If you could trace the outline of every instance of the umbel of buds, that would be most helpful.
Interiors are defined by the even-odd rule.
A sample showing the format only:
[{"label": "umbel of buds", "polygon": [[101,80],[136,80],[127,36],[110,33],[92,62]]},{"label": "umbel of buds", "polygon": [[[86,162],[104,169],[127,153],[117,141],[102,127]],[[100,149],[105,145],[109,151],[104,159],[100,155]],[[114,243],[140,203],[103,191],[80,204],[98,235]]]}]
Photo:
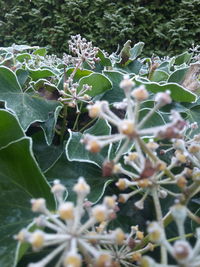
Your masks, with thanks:
[{"label": "umbel of buds", "polygon": [[[143,238],[143,234],[137,229],[132,231],[130,235],[126,235],[120,228],[108,231],[107,227],[110,221],[116,217],[117,205],[116,196],[105,196],[102,204],[93,205],[85,199],[90,192],[90,187],[86,182],[84,178],[80,177],[74,186],[73,189],[77,196],[76,204],[64,200],[66,189],[57,179],[51,190],[57,200],[58,206],[57,210],[53,213],[47,208],[45,199],[31,199],[32,211],[42,214],[35,219],[35,224],[45,230],[36,230],[32,233],[26,229],[22,229],[14,238],[20,242],[26,242],[30,244],[34,251],[39,251],[49,246],[54,249],[38,262],[29,264],[28,267],[46,267],[55,257],[59,258],[56,266],[77,267],[82,266],[82,261],[86,262],[92,266],[102,267],[107,266],[120,266],[120,261],[128,264],[132,257],[133,252],[129,246],[129,242],[135,234],[134,244],[137,244]],[[112,265],[115,263],[119,265]]]},{"label": "umbel of buds", "polygon": [[67,79],[66,77],[66,73],[64,73],[64,82],[63,86],[64,90],[61,91],[61,95],[60,101],[68,106],[76,109],[77,113],[81,112],[80,111],[78,106],[79,102],[90,103],[91,97],[87,94],[93,88],[87,84],[84,84],[80,89],[78,83],[74,81],[74,77],[78,69],[82,69],[82,65],[85,61],[91,68],[95,68],[95,63],[99,61],[99,58],[97,57],[98,49],[97,47],[93,47],[92,43],[87,41],[85,38],[81,38],[80,34],[78,35],[72,36],[69,42],[69,49],[73,56],[64,54],[63,57],[63,63],[67,66],[73,66],[72,72]]}]

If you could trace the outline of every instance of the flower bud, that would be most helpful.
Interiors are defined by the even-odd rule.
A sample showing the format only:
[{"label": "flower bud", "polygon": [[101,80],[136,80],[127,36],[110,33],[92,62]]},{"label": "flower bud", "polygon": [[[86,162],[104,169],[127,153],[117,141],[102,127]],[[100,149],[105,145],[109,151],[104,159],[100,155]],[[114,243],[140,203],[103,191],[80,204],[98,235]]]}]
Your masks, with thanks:
[{"label": "flower bud", "polygon": [[119,128],[119,132],[125,135],[126,135],[131,138],[136,136],[137,134],[135,126],[133,122],[134,121],[127,120],[123,120],[120,124],[118,128]]},{"label": "flower bud", "polygon": [[111,266],[112,259],[111,255],[105,253],[101,253],[97,259],[96,262],[96,266],[98,267],[102,267]]},{"label": "flower bud", "polygon": [[144,237],[144,233],[141,231],[136,231],[136,235],[137,239],[142,240]]},{"label": "flower bud", "polygon": [[160,107],[163,106],[164,106],[171,103],[172,101],[171,97],[170,96],[170,92],[168,91],[166,92],[160,92],[156,94],[155,100],[158,104],[159,102]]},{"label": "flower bud", "polygon": [[140,266],[143,267],[155,267],[156,265],[155,266],[155,261],[151,258],[149,256],[146,256],[142,257],[142,258],[140,262]]},{"label": "flower bud", "polygon": [[88,185],[83,177],[81,177],[77,180],[79,181],[74,185],[73,190],[73,191],[77,193],[77,195],[85,195],[85,196],[89,194],[90,192],[90,186]]},{"label": "flower bud", "polygon": [[116,184],[116,185],[120,190],[124,190],[130,185],[130,181],[127,179],[120,178]]},{"label": "flower bud", "polygon": [[94,218],[95,218],[97,222],[102,222],[106,220],[107,220],[108,216],[108,209],[103,205],[96,205],[92,210],[92,214]]},{"label": "flower bud", "polygon": [[134,203],[135,207],[138,209],[142,210],[144,207],[144,200],[142,199]]},{"label": "flower bud", "polygon": [[120,88],[121,88],[126,91],[130,91],[135,84],[131,79],[130,80],[128,75],[125,75],[124,78],[120,83]]},{"label": "flower bud", "polygon": [[97,140],[93,139],[94,140],[90,140],[86,145],[86,149],[91,152],[93,153],[97,153],[101,151],[101,146],[99,142]]},{"label": "flower bud", "polygon": [[37,199],[32,199],[31,201],[32,207],[32,211],[34,212],[38,212],[45,213],[46,211],[46,203],[45,199],[41,198]]},{"label": "flower bud", "polygon": [[133,91],[131,94],[135,99],[139,101],[143,101],[147,99],[149,95],[147,89],[146,91],[145,86],[141,85],[140,87],[134,90]]},{"label": "flower bud", "polygon": [[74,204],[70,202],[64,202],[66,203],[62,203],[59,207],[58,212],[61,219],[66,220],[72,220],[74,217]]},{"label": "flower bud", "polygon": [[45,239],[44,238],[44,233],[42,231],[38,230],[34,232],[33,232],[30,237],[30,242],[34,250],[39,250],[44,244]]},{"label": "flower bud", "polygon": [[81,267],[82,265],[82,261],[81,256],[77,253],[69,252],[65,258],[64,258],[63,262],[63,266],[66,267],[70,266],[71,267]]},{"label": "flower bud", "polygon": [[170,210],[171,210],[171,213],[173,217],[176,221],[179,225],[179,223],[183,223],[185,220],[187,216],[187,208],[183,205],[179,204],[175,204]]},{"label": "flower bud", "polygon": [[62,199],[63,197],[63,195],[66,190],[65,186],[62,185],[59,180],[55,180],[54,183],[53,187],[51,188],[51,192],[55,195],[57,199]]},{"label": "flower bud", "polygon": [[192,249],[188,242],[183,240],[178,240],[174,243],[173,248],[173,250],[174,256],[178,261],[183,262],[189,258],[192,254]]},{"label": "flower bud", "polygon": [[134,252],[131,257],[132,259],[132,261],[140,261],[142,256],[141,253],[137,252]]},{"label": "flower bud", "polygon": [[116,242],[117,245],[122,245],[125,239],[125,235],[123,231],[119,228],[115,230],[113,234],[114,234],[114,238]]},{"label": "flower bud", "polygon": [[116,196],[106,196],[105,198],[104,196],[104,201],[103,202],[105,205],[106,206],[109,208],[114,209],[116,205]]},{"label": "flower bud", "polygon": [[148,227],[149,237],[151,239],[149,240],[155,243],[161,243],[164,238],[164,234],[162,229],[158,223],[156,222],[151,223]]}]

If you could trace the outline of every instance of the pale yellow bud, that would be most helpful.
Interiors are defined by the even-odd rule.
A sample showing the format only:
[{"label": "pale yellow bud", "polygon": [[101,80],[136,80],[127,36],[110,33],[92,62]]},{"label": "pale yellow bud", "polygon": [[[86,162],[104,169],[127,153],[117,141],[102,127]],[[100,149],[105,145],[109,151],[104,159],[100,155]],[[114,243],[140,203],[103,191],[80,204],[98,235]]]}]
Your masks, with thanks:
[{"label": "pale yellow bud", "polygon": [[95,221],[102,222],[104,221],[107,220],[108,216],[108,212],[107,208],[103,205],[97,205],[92,209],[92,213],[93,217],[97,220]]},{"label": "pale yellow bud", "polygon": [[127,181],[126,179],[121,179],[123,178],[119,179],[117,183],[116,182],[116,186],[121,190],[125,190],[128,186]]},{"label": "pale yellow bud", "polygon": [[51,192],[55,194],[60,193],[64,193],[66,190],[65,186],[64,186],[58,182],[56,181],[51,190]]},{"label": "pale yellow bud", "polygon": [[200,151],[200,146],[198,145],[191,145],[188,149],[189,152],[193,154],[194,154]]},{"label": "pale yellow bud", "polygon": [[187,159],[185,155],[179,151],[176,151],[175,155],[179,162],[180,161],[182,163],[186,163]]},{"label": "pale yellow bud", "polygon": [[37,199],[32,199],[31,201],[32,207],[32,211],[35,212],[42,212],[42,213],[46,211],[46,203],[45,199],[41,198]]},{"label": "pale yellow bud", "polygon": [[110,266],[111,262],[112,262],[112,258],[111,255],[104,253],[106,254],[101,253],[103,254],[100,254],[96,261],[96,266],[99,267],[103,267]]},{"label": "pale yellow bud", "polygon": [[141,253],[137,252],[134,252],[132,255],[132,261],[140,261],[142,256]]},{"label": "pale yellow bud", "polygon": [[45,239],[44,238],[44,233],[41,231],[38,230],[36,231],[31,235],[30,240],[31,246],[32,244],[33,249],[37,250],[41,248],[42,248],[42,247],[44,244]]},{"label": "pale yellow bud", "polygon": [[125,235],[123,231],[121,231],[123,230],[119,228],[114,231],[114,236],[115,240],[118,245],[122,245],[125,239]]},{"label": "pale yellow bud", "polygon": [[138,153],[136,152],[131,152],[133,153],[129,153],[129,156],[128,154],[127,159],[131,161],[135,161],[138,157]]},{"label": "pale yellow bud", "polygon": [[161,161],[159,161],[156,166],[156,169],[159,171],[164,171],[165,170],[167,166],[165,162]]},{"label": "pale yellow bud", "polygon": [[144,188],[148,187],[152,185],[152,183],[153,182],[149,181],[149,179],[145,178],[147,179],[144,179],[138,180],[138,185],[139,187]]},{"label": "pale yellow bud", "polygon": [[74,192],[78,193],[76,194],[81,194],[86,195],[90,193],[90,186],[88,185],[83,177],[80,177],[77,184],[75,184],[75,186],[73,188]]},{"label": "pale yellow bud", "polygon": [[119,132],[123,134],[129,136],[127,137],[131,137],[131,138],[136,136],[137,134],[135,126],[133,122],[129,120],[124,120],[120,123],[119,128]]},{"label": "pale yellow bud", "polygon": [[149,149],[154,150],[155,150],[160,146],[155,142],[151,141],[146,144],[146,145]]},{"label": "pale yellow bud", "polygon": [[82,265],[82,260],[80,255],[76,253],[68,253],[64,260],[63,261],[63,266],[66,267],[70,266],[71,267],[81,267]]},{"label": "pale yellow bud", "polygon": [[144,233],[140,231],[137,231],[136,233],[136,237],[140,240],[142,240],[144,237]]},{"label": "pale yellow bud", "polygon": [[27,242],[27,240],[29,236],[29,232],[25,229],[24,229],[22,230],[18,233],[18,234],[14,236],[14,239],[17,240],[22,243],[25,242]]},{"label": "pale yellow bud", "polygon": [[183,176],[180,176],[176,177],[176,180],[178,187],[183,188],[185,188],[187,184],[187,181],[185,177]]},{"label": "pale yellow bud", "polygon": [[151,223],[148,228],[149,235],[150,241],[154,242],[155,243],[159,243],[163,240],[164,236],[162,228],[160,227],[158,223],[154,222],[155,223]]},{"label": "pale yellow bud", "polygon": [[62,203],[59,207],[58,212],[61,219],[66,220],[72,220],[74,217],[74,204],[70,202],[64,202],[66,203]]},{"label": "pale yellow bud", "polygon": [[88,105],[87,109],[88,107],[88,111],[89,115],[91,118],[95,118],[99,116],[101,112],[101,105],[97,104],[93,104],[95,105]]},{"label": "pale yellow bud", "polygon": [[114,209],[116,205],[116,196],[107,196],[105,197],[104,198],[104,204],[109,208]]},{"label": "pale yellow bud", "polygon": [[96,153],[100,152],[101,148],[101,145],[100,144],[97,140],[93,139],[95,140],[91,140],[87,143],[86,148],[88,150],[93,153]]},{"label": "pale yellow bud", "polygon": [[149,95],[147,90],[146,90],[144,86],[140,86],[140,87],[134,90],[133,91],[131,95],[137,100],[139,101],[143,101],[147,99]]}]

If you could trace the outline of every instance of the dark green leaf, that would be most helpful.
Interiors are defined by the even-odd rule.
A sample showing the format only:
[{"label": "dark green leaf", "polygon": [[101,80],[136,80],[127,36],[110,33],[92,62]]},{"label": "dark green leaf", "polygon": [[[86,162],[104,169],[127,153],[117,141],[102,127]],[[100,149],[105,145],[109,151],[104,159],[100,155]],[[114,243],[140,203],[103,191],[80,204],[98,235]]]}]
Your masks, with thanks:
[{"label": "dark green leaf", "polygon": [[91,188],[91,192],[88,196],[88,200],[93,202],[97,201],[97,200],[102,193],[103,188],[111,181],[102,177],[102,173],[101,169],[96,166],[96,165],[84,162],[75,162],[77,161],[72,162],[68,161],[64,153],[55,164],[55,165],[50,168],[45,174],[47,178],[50,182],[56,179],[58,179],[66,186],[69,193],[68,200],[74,200],[75,198],[75,194],[72,189],[77,180],[80,176],[84,177]]},{"label": "dark green leaf", "polygon": [[167,73],[164,71],[160,70],[156,70],[156,72],[155,70],[150,80],[154,82],[158,82],[165,81],[167,80],[169,76],[168,73]]},{"label": "dark green leaf", "polygon": [[95,124],[95,125],[85,131],[84,132],[83,134],[79,132],[73,132],[69,131],[70,135],[70,136],[66,145],[66,154],[69,161],[89,162],[90,163],[96,164],[97,166],[101,166],[106,157],[108,152],[108,148],[106,148],[102,149],[101,153],[92,153],[86,150],[85,145],[80,142],[83,137],[86,133],[99,136],[100,135],[109,135],[111,130],[110,127],[105,121],[100,119]]},{"label": "dark green leaf", "polygon": [[183,53],[177,56],[176,56],[175,60],[175,64],[178,65],[182,65],[184,63],[188,64],[190,61],[192,57],[192,54],[187,52],[187,51]]},{"label": "dark green leaf", "polygon": [[47,52],[46,48],[39,48],[32,53],[35,55],[44,56],[48,53]]},{"label": "dark green leaf", "polygon": [[12,71],[5,67],[0,67],[0,100],[6,102],[6,107],[16,113],[17,116],[23,129],[27,129],[32,122],[39,121],[46,121],[49,117],[49,113],[54,113],[57,108],[62,105],[56,101],[49,101],[44,99],[40,97],[34,93],[30,94],[25,92],[23,92],[15,74]]},{"label": "dark green leaf", "polygon": [[9,112],[5,110],[0,110],[0,147],[3,147],[9,144],[9,143],[21,138],[24,137],[24,133],[22,129],[21,129],[17,120],[15,116]]},{"label": "dark green leaf", "polygon": [[108,77],[112,83],[112,89],[104,94],[101,100],[106,100],[110,103],[118,102],[122,101],[125,97],[124,92],[120,87],[119,85],[122,80],[124,75],[121,73],[117,71],[103,71],[104,75]]},{"label": "dark green leaf", "polygon": [[130,58],[131,60],[135,60],[141,53],[143,49],[144,45],[144,42],[137,42],[139,43],[135,44],[133,48],[131,48],[130,52],[131,56]]},{"label": "dark green leaf", "polygon": [[168,83],[163,85],[153,82],[149,82],[144,80],[138,79],[136,79],[136,83],[139,84],[144,84],[147,90],[148,90],[154,93],[160,92],[164,92],[168,90],[172,93],[171,94],[172,99],[178,102],[194,102],[196,99],[196,95],[179,85],[175,83]]},{"label": "dark green leaf", "polygon": [[48,69],[38,69],[36,70],[32,69],[28,69],[29,73],[29,75],[32,79],[33,81],[37,81],[37,80],[50,77],[55,76],[57,75],[52,71]]},{"label": "dark green leaf", "polygon": [[0,150],[0,166],[1,170],[0,175],[0,188],[1,192],[0,197],[0,220],[1,224],[0,231],[1,238],[0,243],[0,266],[9,267],[14,266],[14,262],[16,246],[17,245],[13,238],[13,235],[18,233],[18,231],[27,226],[33,219],[33,215],[30,209],[30,199],[32,198],[45,197],[50,208],[54,208],[54,200],[50,192],[50,188],[41,172],[32,155],[31,148],[31,140],[25,137],[12,143]]},{"label": "dark green leaf", "polygon": [[29,75],[29,72],[27,70],[21,69],[17,69],[16,73],[18,81],[21,87],[23,87],[27,80]]},{"label": "dark green leaf", "polygon": [[184,77],[187,72],[189,68],[189,67],[185,68],[182,68],[175,71],[169,76],[168,83],[172,83],[170,82],[181,84],[182,80],[183,82]]},{"label": "dark green leaf", "polygon": [[93,73],[89,75],[89,76],[81,78],[79,82],[79,85],[78,90],[80,91],[82,88],[84,84],[89,84],[87,85],[92,86],[92,89],[93,90],[85,92],[90,96],[93,97],[99,94],[101,94],[108,90],[112,89],[112,85],[109,79],[104,75],[97,73]]},{"label": "dark green leaf", "polygon": [[17,55],[16,60],[17,60],[22,63],[23,62],[27,60],[30,60],[31,59],[31,55],[28,53],[25,53]]}]

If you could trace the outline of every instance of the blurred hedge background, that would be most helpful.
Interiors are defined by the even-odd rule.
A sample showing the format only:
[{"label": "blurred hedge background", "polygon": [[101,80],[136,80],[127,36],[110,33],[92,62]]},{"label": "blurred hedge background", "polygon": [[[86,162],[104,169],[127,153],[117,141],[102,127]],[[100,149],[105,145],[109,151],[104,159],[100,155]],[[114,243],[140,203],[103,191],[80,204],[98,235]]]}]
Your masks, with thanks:
[{"label": "blurred hedge background", "polygon": [[160,56],[181,53],[193,43],[197,44],[200,40],[200,0],[118,0],[114,1],[106,0],[10,0],[0,0],[0,46],[9,46],[14,43],[21,44],[48,46],[51,52],[58,54],[67,51],[68,46],[67,41],[71,36],[78,33],[90,40],[97,46],[110,52],[116,51],[118,43],[121,46],[126,40],[130,39],[134,43],[140,41],[145,42],[145,53],[150,56],[153,52]]}]

